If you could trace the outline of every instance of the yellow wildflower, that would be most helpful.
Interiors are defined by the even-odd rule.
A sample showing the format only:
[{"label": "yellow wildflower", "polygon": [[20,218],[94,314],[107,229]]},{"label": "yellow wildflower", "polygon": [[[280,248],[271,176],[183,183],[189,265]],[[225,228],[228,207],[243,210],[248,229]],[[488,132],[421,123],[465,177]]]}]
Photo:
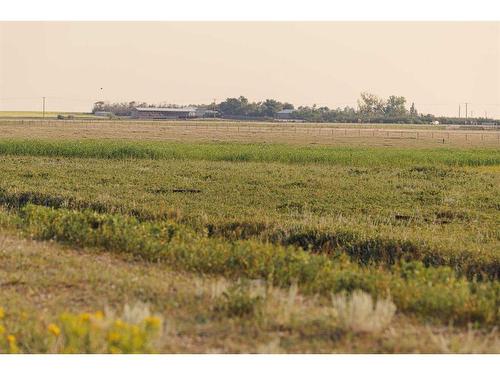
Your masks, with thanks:
[{"label": "yellow wildflower", "polygon": [[16,339],[14,335],[9,335],[8,334],[7,339],[9,346],[9,352],[12,353],[18,353],[19,351],[16,341]]},{"label": "yellow wildflower", "polygon": [[99,320],[102,320],[104,317],[104,315],[102,311],[97,311],[94,315],[95,318]]},{"label": "yellow wildflower", "polygon": [[0,325],[0,335],[4,334],[5,333],[5,329],[3,325]]},{"label": "yellow wildflower", "polygon": [[152,328],[156,329],[160,328],[161,324],[161,320],[159,317],[155,316],[150,316],[146,318],[145,318],[144,322],[148,328]]},{"label": "yellow wildflower", "polygon": [[136,335],[137,336],[139,335],[141,331],[139,327],[135,325],[132,325],[131,327],[131,331],[132,335]]},{"label": "yellow wildflower", "polygon": [[0,319],[3,319],[5,315],[4,309],[1,307],[0,308]]},{"label": "yellow wildflower", "polygon": [[81,320],[85,322],[89,321],[91,317],[92,316],[88,313],[82,313],[80,316]]},{"label": "yellow wildflower", "polygon": [[52,335],[56,336],[56,337],[60,335],[61,331],[59,327],[55,324],[52,323],[48,325],[48,330]]},{"label": "yellow wildflower", "polygon": [[112,331],[108,333],[108,341],[111,342],[116,342],[120,340],[121,336],[119,333]]},{"label": "yellow wildflower", "polygon": [[119,348],[115,346],[111,346],[110,349],[110,353],[113,354],[121,354],[122,352]]}]

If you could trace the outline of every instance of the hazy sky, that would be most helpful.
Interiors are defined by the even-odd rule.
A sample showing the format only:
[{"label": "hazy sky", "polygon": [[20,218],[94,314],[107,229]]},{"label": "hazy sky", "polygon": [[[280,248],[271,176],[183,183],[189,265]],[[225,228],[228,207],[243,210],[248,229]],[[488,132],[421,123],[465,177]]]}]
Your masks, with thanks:
[{"label": "hazy sky", "polygon": [[89,111],[94,100],[123,101],[137,100],[158,103],[197,104],[243,95],[252,100],[274,98],[300,105],[355,106],[360,91],[368,91],[384,97],[392,94],[405,96],[410,103],[414,101],[419,111],[457,116],[459,103],[469,102],[469,108],[476,115],[500,116],[500,23],[448,22],[375,22],[137,22],[0,22],[0,110],[41,110],[41,97],[47,96],[47,110]]}]

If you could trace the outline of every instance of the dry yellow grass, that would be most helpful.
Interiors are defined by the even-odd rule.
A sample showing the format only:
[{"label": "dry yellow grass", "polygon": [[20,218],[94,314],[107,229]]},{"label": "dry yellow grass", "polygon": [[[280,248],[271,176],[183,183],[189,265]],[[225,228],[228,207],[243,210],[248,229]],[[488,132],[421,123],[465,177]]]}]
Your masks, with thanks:
[{"label": "dry yellow grass", "polygon": [[216,142],[275,143],[304,144],[414,147],[486,147],[500,147],[500,132],[491,130],[471,130],[449,129],[441,126],[434,128],[428,126],[376,125],[329,124],[257,123],[214,121],[172,121],[168,122],[126,121],[16,121],[2,120],[0,124],[0,138],[53,139],[127,139],[142,140]]}]

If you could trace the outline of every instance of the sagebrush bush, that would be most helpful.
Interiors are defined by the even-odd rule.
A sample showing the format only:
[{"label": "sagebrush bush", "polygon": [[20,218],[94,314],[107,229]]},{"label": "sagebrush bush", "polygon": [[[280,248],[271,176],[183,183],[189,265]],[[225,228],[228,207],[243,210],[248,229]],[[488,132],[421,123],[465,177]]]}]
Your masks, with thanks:
[{"label": "sagebrush bush", "polygon": [[380,332],[389,326],[396,311],[396,307],[390,299],[379,299],[374,302],[370,294],[360,291],[356,291],[349,295],[344,293],[332,296],[332,304],[337,314],[338,320],[341,327],[356,333],[369,333]]}]

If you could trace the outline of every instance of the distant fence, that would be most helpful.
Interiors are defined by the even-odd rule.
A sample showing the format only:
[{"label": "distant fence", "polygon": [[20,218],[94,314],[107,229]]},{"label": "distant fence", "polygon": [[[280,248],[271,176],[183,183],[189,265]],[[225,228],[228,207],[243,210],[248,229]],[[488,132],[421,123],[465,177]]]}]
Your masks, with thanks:
[{"label": "distant fence", "polygon": [[446,143],[454,141],[469,142],[500,143],[500,127],[495,126],[484,129],[471,130],[470,126],[466,131],[454,128],[439,127],[435,130],[431,128],[419,129],[415,125],[412,129],[404,128],[395,123],[393,128],[385,124],[384,128],[380,128],[378,124],[336,124],[290,123],[255,123],[212,121],[186,121],[178,120],[174,121],[106,120],[82,119],[65,120],[19,119],[0,120],[0,134],[3,126],[27,126],[31,128],[47,129],[51,128],[93,130],[132,131],[138,129],[165,132],[169,130],[183,131],[187,134],[193,132],[200,133],[218,133],[247,135],[266,135],[301,136],[327,138],[374,138],[393,139],[426,140],[432,139]]}]

